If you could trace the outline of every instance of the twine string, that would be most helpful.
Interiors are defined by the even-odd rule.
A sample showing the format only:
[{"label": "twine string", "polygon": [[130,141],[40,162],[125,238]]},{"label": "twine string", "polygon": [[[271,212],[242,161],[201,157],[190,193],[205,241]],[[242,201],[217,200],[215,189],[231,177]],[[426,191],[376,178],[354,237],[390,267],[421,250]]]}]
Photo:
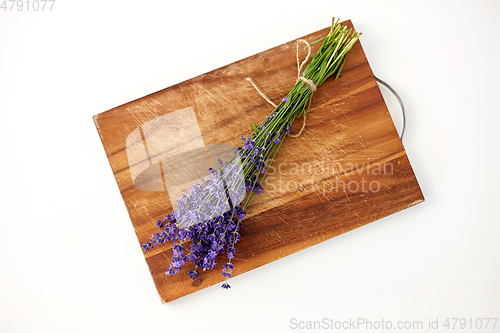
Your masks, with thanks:
[{"label": "twine string", "polygon": [[[313,93],[316,91],[317,87],[312,80],[308,79],[301,75],[302,68],[308,61],[311,54],[311,47],[309,43],[303,39],[299,39],[296,43],[297,52],[296,53],[298,73],[296,83],[301,80],[310,86]],[[308,52],[306,57],[303,62],[299,65],[300,61],[299,56],[299,46],[301,43],[305,44],[307,48]],[[288,135],[291,137],[296,138],[300,136],[305,128],[306,122],[306,116],[307,112],[304,111],[303,116],[303,122],[300,131],[296,134],[289,133]]]},{"label": "twine string", "polygon": [[[309,59],[311,55],[311,47],[309,43],[303,39],[299,39],[296,43],[297,53],[296,51],[297,67],[297,79],[295,83],[302,81],[309,85],[313,93],[316,91],[317,87],[312,80],[308,79],[301,75],[302,69]],[[270,104],[275,108],[277,108],[277,105],[269,99],[267,95],[265,95],[250,77],[244,78],[249,82],[250,82],[257,92]],[[299,56],[299,46],[301,43],[305,44],[308,52],[306,57],[301,64]],[[306,111],[303,114],[303,122],[302,127],[298,133],[296,134],[289,133],[288,136],[295,137],[293,138],[299,137],[302,133],[305,127],[306,123]]]},{"label": "twine string", "polygon": [[[317,88],[313,81],[302,76],[301,77],[302,68],[307,62],[308,61],[311,54],[311,48],[310,44],[306,41],[302,39],[298,39],[296,43],[297,50],[296,54],[298,73],[296,83],[300,80],[301,80],[308,84],[311,88],[313,92],[315,92]],[[306,57],[302,63],[300,63],[299,54],[299,47],[300,43],[304,43],[306,45],[308,52]]]},{"label": "twine string", "polygon": [[270,104],[275,108],[277,108],[277,105],[268,98],[258,87],[255,83],[250,77],[246,77],[245,79],[250,82],[258,93]]}]

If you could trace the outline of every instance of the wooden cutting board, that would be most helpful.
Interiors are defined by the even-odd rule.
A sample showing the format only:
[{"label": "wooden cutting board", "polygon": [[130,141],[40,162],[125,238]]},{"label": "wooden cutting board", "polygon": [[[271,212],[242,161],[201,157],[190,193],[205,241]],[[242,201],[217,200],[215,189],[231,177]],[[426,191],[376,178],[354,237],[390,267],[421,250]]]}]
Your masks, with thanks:
[{"label": "wooden cutting board", "polygon": [[[275,169],[264,184],[265,192],[255,197],[248,209],[234,263],[235,276],[422,202],[424,198],[359,40],[348,54],[341,76],[337,80],[329,79],[315,92],[304,132],[297,138],[287,137],[273,163]],[[246,136],[252,131],[251,124],[259,124],[273,109],[244,78],[250,76],[268,96],[278,104],[294,85],[297,76],[295,39],[294,40],[94,116],[94,121],[140,244],[149,240],[151,234],[159,230],[153,223],[172,211],[172,196],[180,188],[173,186],[166,168],[183,167],[195,160],[209,166],[209,147],[237,144],[241,135]],[[171,244],[163,244],[144,255],[162,301],[168,302],[223,281],[220,262],[214,270],[202,272],[194,282],[186,274],[192,267],[192,262],[174,277],[164,275],[172,253]],[[328,34],[329,27],[300,38],[312,42]],[[183,142],[184,131],[199,133],[196,144]],[[183,128],[173,128],[170,121],[176,114],[185,117]],[[301,129],[302,118],[294,123],[293,133]],[[314,54],[321,44],[312,44]],[[352,28],[352,22],[341,23]],[[142,251],[138,243],[136,251]]]}]

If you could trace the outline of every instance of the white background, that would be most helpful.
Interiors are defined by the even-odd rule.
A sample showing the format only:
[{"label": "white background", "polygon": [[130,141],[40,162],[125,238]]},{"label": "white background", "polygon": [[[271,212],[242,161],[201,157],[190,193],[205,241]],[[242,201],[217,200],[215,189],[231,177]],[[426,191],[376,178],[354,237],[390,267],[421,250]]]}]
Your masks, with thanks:
[{"label": "white background", "polygon": [[[429,318],[443,324],[447,317],[470,318],[500,317],[499,125],[500,27],[498,1],[309,1],[195,2],[173,1],[93,1],[57,0],[51,12],[0,11],[0,192],[0,332],[166,332],[181,331],[292,332],[290,320],[357,319],[403,321],[423,320],[426,332]],[[95,128],[91,116],[127,102],[328,26],[333,16],[352,20],[357,30],[364,32],[361,41],[374,73],[391,84],[399,92],[407,108],[405,147],[427,201],[421,204],[233,279],[230,291],[224,291],[217,285],[165,305],[161,304]],[[398,129],[402,121],[392,96],[385,94]]]}]

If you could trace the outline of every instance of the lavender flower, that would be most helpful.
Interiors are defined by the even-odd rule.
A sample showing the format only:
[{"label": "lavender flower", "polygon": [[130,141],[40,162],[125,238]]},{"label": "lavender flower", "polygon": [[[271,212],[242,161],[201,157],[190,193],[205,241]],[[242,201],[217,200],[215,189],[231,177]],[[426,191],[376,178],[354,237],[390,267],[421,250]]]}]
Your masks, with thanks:
[{"label": "lavender flower", "polygon": [[[228,261],[222,264],[222,274],[225,280],[221,287],[226,290],[231,287],[226,281],[233,276],[234,265],[232,261],[237,251],[235,246],[241,238],[240,231],[243,225],[242,221],[247,214],[246,210],[254,195],[262,193],[264,189],[262,185],[269,166],[292,127],[292,122],[306,112],[310,106],[313,90],[306,82],[299,80],[293,88],[272,113],[258,126],[253,125],[254,131],[247,137],[241,136],[239,144],[235,146],[232,158],[227,162],[218,159],[218,165],[209,169],[210,174],[194,186],[178,200],[178,208],[161,220],[156,220],[155,225],[162,230],[153,234],[149,240],[141,246],[145,252],[168,241],[173,243],[173,253],[170,264],[166,271],[166,275],[175,275],[187,262],[192,262],[195,267],[186,274],[193,280],[197,278],[199,268],[203,271],[212,269],[217,266],[218,258],[225,253]],[[346,54],[357,40],[360,34],[351,32],[348,28],[339,25],[338,20],[333,22],[330,33],[325,37],[319,50],[305,69],[302,76],[312,81],[318,86],[335,73],[337,78],[342,68]]]}]

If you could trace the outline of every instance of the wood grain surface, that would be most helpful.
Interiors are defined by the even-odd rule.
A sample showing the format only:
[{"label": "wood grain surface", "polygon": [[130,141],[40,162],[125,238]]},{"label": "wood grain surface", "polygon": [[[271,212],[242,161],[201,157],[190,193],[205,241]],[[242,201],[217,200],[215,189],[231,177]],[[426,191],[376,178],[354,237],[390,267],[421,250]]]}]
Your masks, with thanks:
[{"label": "wood grain surface", "polygon": [[[265,191],[251,202],[241,233],[241,240],[237,245],[238,252],[233,260],[235,276],[422,202],[424,198],[359,40],[348,54],[341,76],[337,80],[329,79],[314,94],[305,130],[299,138],[286,138],[273,164],[274,168],[264,185]],[[203,146],[238,143],[240,135],[247,136],[252,130],[251,125],[260,123],[273,109],[244,78],[250,76],[269,97],[277,103],[293,88],[297,76],[295,40],[289,42],[94,116],[94,121],[139,241],[136,251],[142,251],[139,245],[149,240],[151,234],[159,230],[154,224],[156,220],[171,212],[173,206],[168,188],[169,178],[158,159],[166,164],[168,159],[164,156],[147,154],[140,160],[144,150],[152,149],[144,139],[146,131],[157,118],[182,109],[194,110],[202,141],[193,146],[191,150],[202,149],[185,160],[204,164]],[[186,272],[193,267],[191,262],[176,276],[165,276],[172,252],[172,244],[166,243],[144,254],[162,302],[168,302],[223,281],[220,262],[214,270],[201,272],[195,281],[189,279]],[[168,144],[180,139],[176,130],[158,127],[155,135]],[[300,38],[312,42],[328,33],[329,27]],[[292,132],[297,132],[302,124],[301,118],[295,122]],[[181,140],[175,146],[185,152]],[[317,42],[313,47],[313,53],[320,47]],[[142,148],[132,152],[131,146]],[[141,189],[144,183],[149,190]],[[353,26],[349,20],[344,25]]]}]

